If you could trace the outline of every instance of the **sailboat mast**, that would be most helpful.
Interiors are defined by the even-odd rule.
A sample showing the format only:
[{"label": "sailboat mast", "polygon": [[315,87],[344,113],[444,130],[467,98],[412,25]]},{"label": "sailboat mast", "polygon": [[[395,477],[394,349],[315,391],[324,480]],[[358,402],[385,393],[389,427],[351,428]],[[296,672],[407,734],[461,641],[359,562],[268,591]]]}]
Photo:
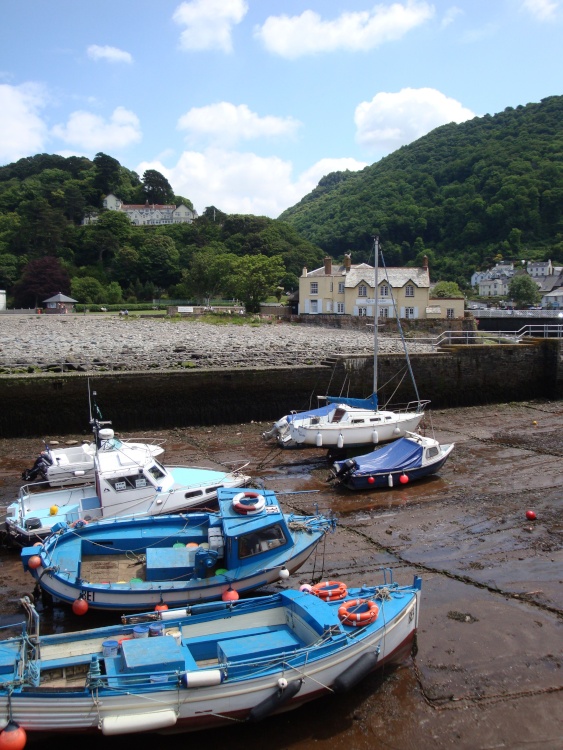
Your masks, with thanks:
[{"label": "sailboat mast", "polygon": [[378,347],[378,276],[379,238],[377,235],[374,239],[374,350],[373,373],[373,394],[377,395],[377,369]]}]

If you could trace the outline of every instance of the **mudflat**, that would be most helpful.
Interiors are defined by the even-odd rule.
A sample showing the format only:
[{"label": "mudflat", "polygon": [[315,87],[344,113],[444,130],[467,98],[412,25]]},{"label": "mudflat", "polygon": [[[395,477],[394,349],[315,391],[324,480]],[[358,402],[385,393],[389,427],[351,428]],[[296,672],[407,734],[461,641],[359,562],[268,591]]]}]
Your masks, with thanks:
[{"label": "mudflat", "polygon": [[[323,449],[282,450],[262,440],[261,433],[270,426],[264,423],[185,428],[128,435],[166,439],[164,463],[224,466],[248,462],[247,471],[260,483],[277,493],[285,511],[309,512],[315,508],[336,513],[339,523],[335,533],[328,535],[302,569],[281,585],[291,587],[315,580],[341,580],[352,586],[382,580],[381,568],[400,583],[410,582],[415,573],[424,579],[417,652],[400,666],[374,674],[344,696],[329,695],[292,712],[265,720],[261,725],[239,725],[187,737],[180,735],[158,740],[145,735],[134,738],[140,748],[154,747],[155,741],[175,750],[188,742],[215,743],[234,749],[303,750],[314,745],[321,750],[392,748],[424,750],[432,748],[558,750],[563,743],[563,402],[539,401],[427,412],[422,430],[444,443],[455,442],[455,450],[439,475],[396,488],[353,493],[328,481],[330,465]],[[0,505],[7,505],[18,490],[22,470],[31,465],[42,444],[38,439],[0,440]],[[0,606],[3,619],[19,613],[19,597],[32,592],[31,578],[24,574],[16,552],[3,549],[0,554]],[[78,618],[66,609],[56,608],[42,612],[43,629],[78,629],[112,622],[109,615]],[[88,747],[119,748],[124,739],[98,736],[87,739]],[[62,444],[88,435],[49,435]],[[76,739],[56,740],[59,748],[75,747]],[[526,511],[534,510],[535,520],[527,518]]]}]

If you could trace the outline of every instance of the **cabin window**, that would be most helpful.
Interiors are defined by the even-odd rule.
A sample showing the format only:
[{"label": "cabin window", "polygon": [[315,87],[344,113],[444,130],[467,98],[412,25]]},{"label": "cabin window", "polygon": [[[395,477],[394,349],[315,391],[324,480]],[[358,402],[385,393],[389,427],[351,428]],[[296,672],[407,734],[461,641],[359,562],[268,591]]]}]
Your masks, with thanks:
[{"label": "cabin window", "polygon": [[163,469],[156,462],[148,468],[148,471],[156,481],[164,477],[165,477],[165,473]]},{"label": "cabin window", "polygon": [[203,491],[201,490],[192,490],[194,491],[186,492],[184,496],[186,500],[191,498],[203,496]]},{"label": "cabin window", "polygon": [[113,488],[117,492],[141,488],[143,488],[149,485],[145,476],[141,474],[135,474],[109,478],[105,479]]},{"label": "cabin window", "polygon": [[238,544],[239,558],[241,559],[256,555],[281,546],[285,545],[287,541],[283,530],[280,524],[275,524],[266,528],[257,530],[240,536],[238,540]]},{"label": "cabin window", "polygon": [[362,424],[366,421],[363,419],[353,419],[351,420],[352,424]]},{"label": "cabin window", "polygon": [[205,489],[205,493],[207,494],[211,494],[217,492],[218,488],[224,486],[222,485],[219,486],[209,487]]},{"label": "cabin window", "polygon": [[438,455],[439,451],[438,447],[434,446],[427,449],[427,458],[429,459],[434,457]]}]

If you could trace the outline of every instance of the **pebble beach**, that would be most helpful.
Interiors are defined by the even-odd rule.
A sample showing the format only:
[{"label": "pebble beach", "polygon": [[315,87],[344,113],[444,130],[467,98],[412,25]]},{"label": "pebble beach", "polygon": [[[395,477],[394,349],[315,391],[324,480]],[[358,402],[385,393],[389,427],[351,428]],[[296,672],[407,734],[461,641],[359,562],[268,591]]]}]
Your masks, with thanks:
[{"label": "pebble beach", "polygon": [[[20,315],[0,314],[0,367],[32,366],[47,369],[63,362],[75,365],[78,370],[86,366],[118,368],[125,370],[143,370],[149,368],[169,369],[181,367],[200,368],[298,365],[317,365],[332,356],[356,354],[370,356],[373,351],[373,329],[355,330],[307,326],[275,321],[270,323],[213,324],[191,319],[165,318],[110,315]],[[403,353],[402,340],[380,334],[378,339],[380,353]],[[432,345],[409,340],[409,352],[433,351]]]}]

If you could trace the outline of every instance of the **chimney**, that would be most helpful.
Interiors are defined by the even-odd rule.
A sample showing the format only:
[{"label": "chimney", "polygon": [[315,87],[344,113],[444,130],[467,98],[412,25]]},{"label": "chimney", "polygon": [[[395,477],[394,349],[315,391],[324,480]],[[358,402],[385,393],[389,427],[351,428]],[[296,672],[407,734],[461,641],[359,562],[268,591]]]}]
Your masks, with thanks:
[{"label": "chimney", "polygon": [[307,267],[303,267],[302,273],[302,277],[306,277],[308,272],[307,269]]},{"label": "chimney", "polygon": [[428,257],[426,254],[423,258],[423,268],[427,270],[428,268],[429,263],[428,261]]},{"label": "chimney", "polygon": [[324,265],[325,275],[332,275],[332,258],[330,257],[325,257],[324,260]]},{"label": "chimney", "polygon": [[351,266],[351,255],[352,254],[348,253],[344,255],[344,266],[347,273],[350,270]]}]

